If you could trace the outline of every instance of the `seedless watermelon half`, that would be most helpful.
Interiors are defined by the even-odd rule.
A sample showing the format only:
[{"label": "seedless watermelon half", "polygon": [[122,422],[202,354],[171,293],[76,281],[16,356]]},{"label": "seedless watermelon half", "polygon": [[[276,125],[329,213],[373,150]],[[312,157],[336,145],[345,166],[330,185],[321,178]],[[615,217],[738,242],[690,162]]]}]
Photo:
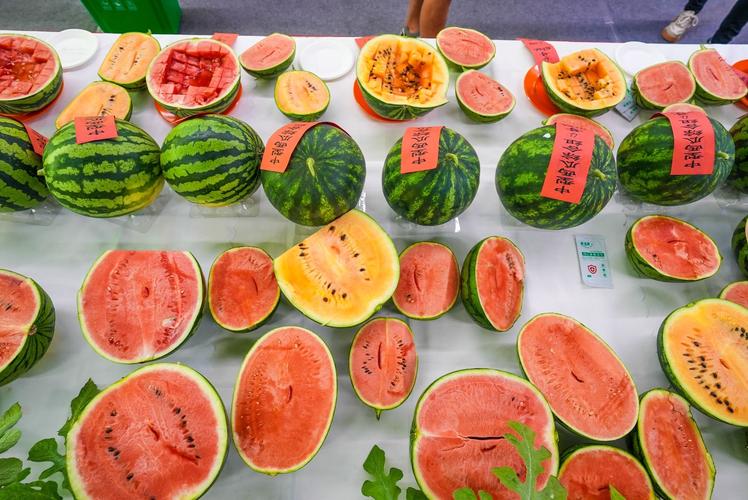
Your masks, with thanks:
[{"label": "seedless watermelon half", "polygon": [[721,56],[717,50],[702,48],[691,55],[688,62],[688,66],[694,76],[696,84],[696,96],[698,100],[708,105],[723,105],[738,101],[748,94],[748,87]]},{"label": "seedless watermelon half", "polygon": [[153,499],[198,498],[209,488],[218,476],[226,456],[228,441],[227,421],[221,400],[213,387],[201,374],[184,365],[165,363],[157,363],[139,369],[105,389],[88,404],[66,435],[66,467],[73,493],[77,499]]},{"label": "seedless watermelon half", "polygon": [[295,40],[291,37],[287,35],[278,33],[273,33],[253,45],[243,52],[240,57],[240,61],[241,65],[245,71],[256,78],[263,79],[271,79],[277,77],[291,65],[294,59],[296,47]]},{"label": "seedless watermelon half", "polygon": [[202,273],[198,263],[189,252],[150,250],[109,250],[96,261],[86,277],[78,294],[78,316],[84,338],[98,354],[112,361],[122,363],[138,363],[157,359],[167,355],[177,348],[196,330],[201,317],[205,294]]},{"label": "seedless watermelon half", "polygon": [[32,36],[16,34],[0,34],[0,114],[17,115],[31,113],[42,109],[52,102],[59,94],[62,88],[62,68],[55,50],[50,45]]},{"label": "seedless watermelon half", "polygon": [[456,27],[447,27],[440,31],[436,37],[437,48],[444,57],[451,70],[460,72],[471,69],[479,69],[487,65],[495,57],[495,46],[491,39],[482,33],[471,29]]},{"label": "seedless watermelon half", "polygon": [[525,480],[525,466],[516,450],[503,436],[512,431],[507,423],[517,421],[531,428],[536,434],[534,446],[549,449],[551,456],[542,463],[544,471],[539,477],[536,487],[543,488],[551,475],[556,473],[559,462],[555,428],[551,411],[540,392],[527,381],[507,372],[491,369],[469,369],[450,373],[434,381],[421,396],[416,407],[411,433],[411,462],[416,480],[427,497],[433,499],[451,499],[455,489],[467,487],[475,491],[484,490],[496,498],[512,498],[511,494],[491,472],[492,468],[504,466],[512,467],[519,474],[521,480]]},{"label": "seedless watermelon half", "polygon": [[728,284],[719,294],[719,298],[723,299],[748,307],[748,281],[741,281]]},{"label": "seedless watermelon half", "polygon": [[663,109],[669,105],[691,101],[696,89],[696,83],[689,69],[682,63],[678,61],[669,61],[651,66],[641,70],[634,75],[631,90],[639,106],[646,109]]},{"label": "seedless watermelon half", "polygon": [[332,422],[337,396],[336,371],[332,357],[325,343],[311,331],[298,327],[283,327],[270,331],[257,341],[244,360],[235,385],[231,414],[233,440],[240,455],[246,464],[256,471],[271,475],[294,472],[308,463],[321,448]]},{"label": "seedless watermelon half", "polygon": [[475,70],[468,70],[459,76],[455,85],[455,93],[459,106],[469,119],[482,123],[491,123],[499,121],[507,116],[514,108],[516,100],[509,90],[485,74]]}]

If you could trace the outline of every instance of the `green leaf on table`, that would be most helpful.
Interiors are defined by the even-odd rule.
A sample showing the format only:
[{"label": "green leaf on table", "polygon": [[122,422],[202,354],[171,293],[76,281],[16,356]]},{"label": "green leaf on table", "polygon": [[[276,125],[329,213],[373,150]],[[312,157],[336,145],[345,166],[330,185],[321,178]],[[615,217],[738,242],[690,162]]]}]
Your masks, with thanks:
[{"label": "green leaf on table", "polygon": [[376,445],[374,445],[366,459],[363,465],[364,470],[372,476],[374,480],[366,480],[363,484],[361,490],[362,494],[375,500],[397,500],[401,491],[400,487],[396,486],[398,481],[403,478],[403,474],[401,470],[396,468],[391,468],[388,473],[385,469],[385,454],[383,450]]},{"label": "green leaf on table", "polygon": [[419,489],[411,487],[408,487],[406,491],[406,500],[428,500],[425,494]]},{"label": "green leaf on table", "polygon": [[611,484],[609,485],[610,495],[610,499],[613,500],[626,500],[625,496],[624,496]]},{"label": "green leaf on table", "polygon": [[17,458],[2,458],[0,461],[0,487],[5,487],[14,483],[18,483],[27,477],[31,472],[29,468],[23,468],[23,464],[21,460]]},{"label": "green leaf on table", "polygon": [[57,491],[57,484],[51,481],[35,481],[30,483],[16,483],[4,488],[0,489],[0,500],[16,500],[20,499],[27,500],[63,500]]},{"label": "green leaf on table", "polygon": [[2,453],[13,447],[20,439],[22,434],[19,429],[10,429],[2,434],[0,437],[0,453]]},{"label": "green leaf on table", "polygon": [[22,415],[21,405],[17,402],[7,409],[1,417],[0,415],[0,436],[4,435],[7,432],[19,421]]},{"label": "green leaf on table", "polygon": [[466,488],[461,488],[453,492],[453,500],[494,500],[491,494],[483,490],[479,490],[477,498],[472,489],[465,487]]},{"label": "green leaf on table", "polygon": [[64,438],[66,438],[68,432],[73,424],[78,418],[88,403],[97,395],[102,391],[97,386],[90,378],[88,380],[80,391],[78,395],[72,400],[70,405],[71,409],[71,415],[62,427],[58,430],[58,435]]},{"label": "green leaf on table", "polygon": [[48,438],[40,441],[33,445],[29,451],[28,459],[33,462],[52,462],[51,466],[41,472],[39,479],[43,480],[58,472],[62,472],[65,476],[65,456],[59,453],[58,448],[58,444],[55,438]]}]

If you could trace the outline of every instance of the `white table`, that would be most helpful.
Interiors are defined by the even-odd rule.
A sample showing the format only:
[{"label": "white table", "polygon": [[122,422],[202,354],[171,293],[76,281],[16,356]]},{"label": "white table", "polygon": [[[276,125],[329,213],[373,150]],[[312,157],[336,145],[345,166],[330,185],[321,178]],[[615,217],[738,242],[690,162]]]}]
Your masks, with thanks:
[{"label": "white table", "polygon": [[[459,110],[450,89],[450,103],[432,112],[417,123],[447,125],[465,135],[478,152],[482,166],[481,185],[475,202],[460,219],[438,227],[418,227],[398,221],[385,202],[381,189],[381,168],[385,155],[410,123],[394,124],[371,120],[356,104],[352,95],[353,72],[329,84],[333,99],[323,119],[337,122],[355,138],[367,159],[368,174],[363,205],[392,236],[400,251],[413,241],[435,239],[449,244],[461,262],[470,247],[482,237],[497,234],[511,238],[527,256],[527,290],[522,316],[510,332],[495,335],[475,325],[459,303],[448,315],[434,322],[409,321],[416,338],[420,364],[415,390],[405,404],[376,421],[373,412],[356,399],[347,374],[347,356],[354,329],[335,330],[318,326],[283,302],[269,324],[249,335],[230,335],[205,316],[197,334],[164,361],[181,361],[199,370],[213,382],[228,408],[240,363],[253,341],[269,329],[284,325],[302,325],[320,334],[332,349],[339,376],[339,396],[332,429],[317,457],[297,473],[273,478],[253,472],[245,466],[232,446],[225,467],[206,498],[319,499],[348,499],[360,497],[360,485],[366,477],[360,465],[375,442],[386,450],[389,464],[404,470],[403,490],[414,482],[409,462],[409,431],[416,400],[433,379],[450,371],[470,367],[492,367],[519,373],[514,344],[519,327],[538,312],[555,311],[571,315],[592,328],[614,348],[634,377],[639,392],[668,384],[656,357],[656,333],[666,314],[694,299],[716,295],[724,285],[741,277],[729,247],[732,230],[748,209],[718,194],[688,206],[664,210],[698,225],[715,238],[725,259],[718,276],[695,284],[667,284],[636,278],[625,260],[623,235],[632,221],[649,210],[615,198],[598,217],[576,229],[553,232],[536,230],[513,221],[501,206],[493,184],[497,160],[509,143],[544,120],[524,96],[521,81],[534,60],[518,41],[498,41],[496,60],[487,69],[517,96],[517,107],[508,118],[492,126],[470,123]],[[34,277],[50,294],[57,309],[56,336],[46,356],[26,375],[0,390],[0,405],[5,408],[18,399],[26,413],[20,425],[24,435],[17,449],[22,455],[36,440],[53,435],[69,414],[68,403],[89,376],[103,387],[132,371],[133,367],[115,364],[98,356],[83,340],[76,316],[76,293],[90,265],[107,248],[182,248],[194,253],[206,272],[219,252],[236,243],[262,246],[275,257],[310,231],[284,220],[259,191],[244,209],[223,210],[222,217],[193,206],[165,189],[154,215],[135,217],[135,222],[88,219],[62,210],[49,226],[0,221],[0,266]],[[714,498],[731,499],[742,497],[748,489],[744,431],[694,413],[718,469]],[[265,139],[286,120],[273,101],[273,82],[256,82],[243,74],[244,94],[233,115],[247,122]],[[606,236],[615,289],[587,289],[581,284],[572,235],[583,233]],[[31,125],[48,136],[54,132],[53,119],[86,84],[97,79],[96,70],[116,35],[100,34],[97,56],[82,68],[64,73],[64,93],[49,111]],[[146,130],[160,143],[171,128],[157,113],[145,91],[136,99],[132,120]],[[612,111],[600,118],[619,143],[633,126]],[[709,113],[729,128],[742,113],[735,105],[709,109]],[[656,47],[670,58],[686,61],[696,46],[664,45]],[[719,48],[729,63],[748,56],[748,46],[731,45]],[[558,42],[554,44],[561,55],[593,44]],[[259,38],[240,37],[234,47],[238,54]],[[617,44],[601,43],[595,45],[613,57]],[[577,441],[561,430],[561,449]],[[335,39],[352,51],[358,51],[352,39]],[[162,45],[186,36],[158,36]],[[31,33],[43,39],[52,40],[54,33]],[[299,52],[312,40],[298,38]],[[644,122],[650,113],[643,113],[633,124]],[[388,306],[381,314],[395,314]]]}]

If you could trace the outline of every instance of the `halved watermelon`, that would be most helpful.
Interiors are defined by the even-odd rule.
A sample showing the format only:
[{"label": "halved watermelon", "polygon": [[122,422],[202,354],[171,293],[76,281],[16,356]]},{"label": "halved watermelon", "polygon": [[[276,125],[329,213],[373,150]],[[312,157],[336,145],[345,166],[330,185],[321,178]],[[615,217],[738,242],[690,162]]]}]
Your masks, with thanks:
[{"label": "halved watermelon", "polygon": [[148,90],[153,99],[166,110],[179,117],[187,117],[199,114],[218,113],[226,110],[233,102],[240,88],[240,72],[238,59],[229,46],[217,40],[195,38],[176,42],[162,49],[151,63],[146,76],[146,82]]},{"label": "halved watermelon", "polygon": [[667,106],[672,104],[691,101],[696,90],[696,83],[688,67],[680,61],[668,61],[650,66],[636,73],[632,82],[631,90],[639,106],[646,109],[663,109]]},{"label": "halved watermelon", "polygon": [[399,406],[408,398],[415,384],[418,362],[413,333],[405,322],[395,318],[378,317],[371,320],[359,329],[353,340],[349,356],[349,373],[355,393],[362,402],[375,410],[377,419],[379,419],[383,410],[390,410]]},{"label": "halved watermelon", "polygon": [[0,34],[0,114],[19,115],[40,110],[52,102],[62,90],[62,68],[55,50],[48,44],[32,36],[17,34]]},{"label": "halved watermelon", "polygon": [[0,340],[0,386],[9,383],[27,371],[45,354],[54,335],[55,323],[55,310],[51,300],[42,288],[32,279],[10,271],[0,269]]},{"label": "halved watermelon", "polygon": [[157,363],[140,368],[102,391],[88,404],[71,427],[66,437],[66,467],[74,497],[81,499],[136,499],[198,498],[212,485],[221,470],[227,452],[228,438],[226,415],[219,396],[208,380],[194,370],[182,364]]},{"label": "halved watermelon", "polygon": [[478,69],[487,65],[495,56],[495,45],[490,38],[476,30],[457,27],[448,27],[441,30],[436,36],[436,44],[439,51],[444,57],[451,70],[460,72],[471,69]]},{"label": "halved watermelon", "polygon": [[116,84],[103,81],[90,83],[64,108],[55,121],[56,128],[60,128],[77,117],[104,116],[110,115],[121,120],[129,120],[132,112],[132,100],[126,89]]},{"label": "halved watermelon", "polygon": [[636,458],[621,449],[610,446],[596,445],[577,447],[564,454],[558,476],[560,482],[566,489],[569,499],[576,500],[611,500],[611,485],[627,500],[655,500],[652,483],[646,471]]},{"label": "halved watermelon", "polygon": [[485,74],[475,70],[467,70],[459,76],[455,85],[455,94],[460,107],[467,117],[474,121],[482,123],[493,123],[505,118],[514,108],[516,100],[509,90]]},{"label": "halved watermelon", "polygon": [[625,243],[626,255],[633,268],[642,276],[660,281],[675,282],[685,282],[702,280],[713,276],[719,269],[722,259],[716,244],[708,235],[689,223],[676,218],[660,215],[643,216],[633,223],[626,234]]},{"label": "halved watermelon", "polygon": [[332,423],[337,394],[336,370],[331,354],[324,342],[311,331],[298,327],[283,327],[270,331],[257,341],[244,360],[235,385],[231,414],[233,439],[239,454],[249,467],[259,472],[272,475],[292,472],[306,465],[320,449]]},{"label": "halved watermelon", "polygon": [[459,265],[452,251],[445,245],[427,241],[414,243],[405,249],[400,255],[400,275],[397,287],[392,297],[393,303],[398,310],[404,315],[415,319],[428,320],[437,318],[450,310],[456,302],[459,293],[460,279]]},{"label": "halved watermelon", "polygon": [[158,359],[177,349],[196,329],[202,314],[204,299],[203,277],[198,262],[189,252],[146,250],[109,250],[96,261],[87,275],[78,294],[78,316],[84,338],[99,355],[114,362],[125,363],[138,363]]},{"label": "halved watermelon", "polygon": [[702,48],[691,55],[688,62],[689,68],[695,78],[696,86],[695,94],[698,100],[708,105],[723,105],[738,101],[748,94],[748,87],[733,70],[715,49]]},{"label": "halved watermelon", "polygon": [[572,318],[556,313],[544,313],[536,316],[526,323],[518,335],[517,348],[521,366],[529,381],[535,385],[545,397],[559,421],[566,427],[581,436],[598,441],[612,441],[623,437],[635,426],[638,412],[638,398],[633,379],[621,361],[610,347],[592,331]]},{"label": "halved watermelon", "polygon": [[715,479],[715,467],[696,423],[692,417],[688,402],[677,394],[663,389],[656,388],[642,394],[637,426],[632,441],[635,450],[648,470],[660,497],[671,499],[682,499],[707,500],[711,498]]},{"label": "halved watermelon", "polygon": [[286,70],[292,63],[294,59],[296,47],[294,39],[288,35],[277,33],[273,33],[253,45],[243,52],[240,57],[240,62],[243,69],[252,76],[262,79],[264,78],[271,79],[276,77]]},{"label": "halved watermelon", "polygon": [[455,489],[467,487],[475,491],[484,490],[496,499],[516,497],[491,473],[493,467],[508,466],[515,470],[521,480],[525,480],[525,465],[514,447],[502,436],[513,431],[507,423],[517,421],[531,428],[536,433],[534,447],[544,446],[552,455],[542,463],[544,471],[539,477],[535,487],[544,488],[550,475],[556,474],[559,462],[555,428],[551,411],[540,392],[526,380],[509,373],[492,369],[469,369],[449,373],[434,381],[421,396],[415,410],[411,433],[411,462],[416,480],[426,497],[441,500],[451,499]]},{"label": "halved watermelon", "polygon": [[280,297],[280,289],[274,274],[272,257],[258,247],[237,247],[225,251],[217,257],[210,270],[208,285],[208,302],[210,312],[213,318],[222,328],[234,332],[245,332],[253,330],[265,323],[276,310]]},{"label": "halved watermelon", "polygon": [[136,32],[122,33],[111,47],[104,59],[98,71],[98,75],[102,80],[116,84],[128,89],[138,89],[145,86],[146,74],[149,66],[161,49],[158,40],[149,34]]},{"label": "halved watermelon", "polygon": [[683,103],[678,103],[669,105],[662,110],[662,114],[668,113],[689,112],[694,111],[701,112],[707,114],[703,107],[690,103]]},{"label": "halved watermelon", "polygon": [[748,281],[740,281],[731,283],[724,287],[719,296],[719,298],[723,299],[748,307]]},{"label": "halved watermelon", "polygon": [[276,81],[274,96],[277,108],[287,117],[295,121],[316,121],[326,110],[330,102],[330,92],[324,81],[314,74],[307,71],[290,71],[279,75]]},{"label": "halved watermelon", "polygon": [[525,264],[524,257],[518,248],[508,239],[492,235],[476,244],[467,255],[461,271],[461,297],[466,310],[476,322],[484,328],[501,332],[509,330],[520,316],[524,293],[524,284]]}]

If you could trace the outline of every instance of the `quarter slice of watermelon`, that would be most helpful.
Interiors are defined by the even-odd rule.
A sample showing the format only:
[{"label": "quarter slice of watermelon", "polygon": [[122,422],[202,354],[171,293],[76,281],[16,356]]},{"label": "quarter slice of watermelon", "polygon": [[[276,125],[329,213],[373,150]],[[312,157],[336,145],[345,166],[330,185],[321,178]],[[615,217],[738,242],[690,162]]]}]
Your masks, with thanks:
[{"label": "quarter slice of watermelon", "polygon": [[11,115],[23,115],[40,110],[52,102],[62,90],[62,68],[57,54],[50,45],[32,36],[16,34],[0,34],[0,114]]},{"label": "quarter slice of watermelon", "polygon": [[474,121],[482,123],[491,123],[499,121],[507,116],[514,108],[516,102],[512,93],[498,82],[481,72],[474,70],[467,70],[458,77],[455,87],[456,98],[460,107],[467,117]]},{"label": "quarter slice of watermelon", "polygon": [[695,79],[696,85],[696,94],[697,99],[707,105],[721,105],[733,103],[748,95],[748,87],[733,70],[730,66],[715,49],[702,48],[691,55],[688,62],[688,66]]},{"label": "quarter slice of watermelon", "polygon": [[633,78],[631,90],[639,106],[646,109],[663,109],[667,106],[672,104],[691,101],[696,90],[696,83],[688,67],[679,61],[667,61],[646,68],[636,73]]},{"label": "quarter slice of watermelon", "polygon": [[293,62],[295,55],[296,47],[295,40],[291,37],[287,35],[279,33],[273,33],[253,45],[242,53],[239,60],[243,69],[252,76],[259,79],[271,79],[277,77],[287,69]]}]

